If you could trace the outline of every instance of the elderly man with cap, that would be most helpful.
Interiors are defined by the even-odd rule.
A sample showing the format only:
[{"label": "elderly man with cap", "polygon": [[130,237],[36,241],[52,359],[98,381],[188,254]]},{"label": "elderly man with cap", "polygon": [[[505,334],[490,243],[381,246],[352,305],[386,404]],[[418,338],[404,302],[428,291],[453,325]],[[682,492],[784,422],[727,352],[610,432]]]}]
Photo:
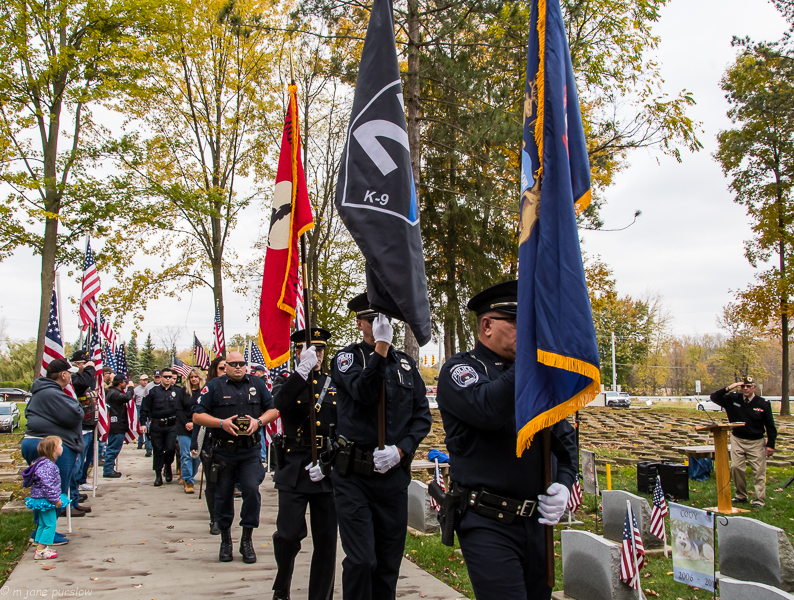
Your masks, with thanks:
[{"label": "elderly man with cap", "polygon": [[123,445],[125,436],[128,429],[127,406],[130,400],[125,393],[126,382],[123,375],[116,374],[113,378],[106,397],[109,421],[109,431],[105,462],[103,468],[103,478],[119,478],[122,474],[115,469],[116,459]]},{"label": "elderly man with cap", "polygon": [[261,459],[261,437],[259,430],[278,416],[265,380],[246,374],[246,363],[241,352],[230,352],[226,359],[226,374],[215,378],[202,389],[198,403],[193,410],[193,421],[196,425],[212,428],[212,466],[208,475],[215,483],[215,518],[221,534],[219,561],[228,562],[233,560],[231,529],[234,517],[234,483],[239,482],[242,494],[242,506],[240,512],[240,522],[243,530],[239,548],[244,563],[256,563],[256,556],[252,539],[253,529],[259,526],[261,499],[259,488],[266,474]]},{"label": "elderly man with cap", "polygon": [[[273,383],[274,406],[279,410],[284,432],[276,452],[279,468],[274,477],[275,486],[278,491],[279,507],[273,542],[274,554],[278,569],[273,588],[273,600],[288,600],[295,559],[301,547],[301,541],[307,536],[306,509],[310,507],[313,548],[308,593],[309,600],[325,600],[332,596],[336,563],[337,521],[331,482],[319,464],[313,465],[311,458],[310,418],[316,422],[316,441],[319,454],[325,450],[336,423],[336,392],[324,368],[324,352],[331,334],[326,329],[310,328],[311,344],[308,349],[302,349],[306,339],[306,330],[296,331],[290,338],[297,344],[295,354],[300,364],[289,377],[280,374]],[[310,395],[310,381],[314,391]]]},{"label": "elderly man with cap", "polygon": [[544,524],[555,525],[561,518],[578,470],[578,455],[573,428],[564,420],[552,427],[553,451],[556,458],[556,473],[550,488],[544,489],[540,444],[533,444],[519,459],[516,455],[515,382],[517,281],[513,280],[490,287],[473,297],[466,306],[477,315],[477,342],[472,350],[457,354],[445,362],[440,372],[437,399],[446,434],[446,443],[450,456],[451,493],[456,500],[455,514],[444,518],[457,517],[455,527],[476,597],[481,600],[547,600],[553,591],[546,585],[545,568]]},{"label": "elderly man with cap", "polygon": [[175,373],[171,368],[162,369],[162,383],[152,387],[143,399],[141,407],[141,421],[149,425],[140,427],[141,432],[149,434],[153,449],[153,469],[156,475],[154,485],[158,487],[163,485],[163,469],[165,473],[165,480],[168,484],[173,480],[172,465],[175,456],[177,409],[183,402],[184,388],[175,385],[176,379]]},{"label": "elderly man with cap", "polygon": [[[746,503],[748,499],[746,480],[747,463],[753,471],[754,483],[752,506],[759,509],[765,507],[766,493],[766,461],[774,453],[777,431],[770,402],[755,394],[756,386],[753,376],[745,376],[741,382],[736,382],[711,394],[711,401],[724,408],[730,423],[744,422],[744,426],[734,428],[731,433],[731,476],[734,481],[736,496],[731,500],[735,503]],[[730,391],[741,387],[741,393]],[[766,431],[766,442],[763,440]]]},{"label": "elderly man with cap", "polygon": [[[46,371],[46,376],[35,380],[31,388],[32,393],[25,410],[27,422],[25,434],[21,444],[21,454],[30,465],[38,456],[37,447],[42,438],[53,435],[58,436],[62,439],[63,452],[56,462],[60,475],[62,493],[68,493],[77,464],[77,458],[84,451],[85,445],[82,430],[84,412],[80,403],[64,391],[78,372],[78,368],[65,359],[57,359],[50,362]],[[84,517],[84,511],[72,508],[71,517]],[[70,498],[76,497],[72,489]]]},{"label": "elderly man with cap", "polygon": [[[418,445],[430,430],[432,422],[423,380],[413,359],[392,346],[393,328],[387,316],[372,311],[365,292],[351,300],[347,307],[356,314],[356,323],[364,339],[339,351],[331,363],[332,380],[337,390],[338,440],[341,447],[331,475],[342,545],[346,555],[343,561],[343,599],[360,600],[395,598],[397,581],[404,548],[407,523],[407,489],[411,479],[410,464]],[[385,394],[385,448],[379,449],[379,400],[383,390]]]},{"label": "elderly man with cap", "polygon": [[[143,398],[147,392],[149,381],[148,375],[142,374],[139,378],[139,385],[133,389],[133,396],[134,398],[139,421],[139,425],[146,425],[140,421],[140,410]],[[147,457],[151,456],[152,451],[150,438],[144,434],[139,434],[137,443],[137,447],[139,450],[145,446],[146,454]]]}]

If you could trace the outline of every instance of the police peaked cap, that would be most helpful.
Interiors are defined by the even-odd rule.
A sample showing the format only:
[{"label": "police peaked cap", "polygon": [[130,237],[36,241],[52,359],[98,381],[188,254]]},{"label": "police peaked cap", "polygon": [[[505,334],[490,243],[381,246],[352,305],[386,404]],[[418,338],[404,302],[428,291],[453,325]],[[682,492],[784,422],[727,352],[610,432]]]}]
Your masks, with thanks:
[{"label": "police peaked cap", "polygon": [[[326,346],[329,339],[332,335],[330,332],[322,328],[311,328],[310,331],[311,344],[315,346],[324,347]],[[294,332],[290,337],[291,341],[298,344],[305,343],[306,337],[305,328]]]},{"label": "police peaked cap", "polygon": [[467,305],[468,309],[474,312],[478,315],[493,310],[510,314],[517,315],[517,280],[510,280],[492,286],[480,292],[470,299]]},{"label": "police peaked cap", "polygon": [[365,319],[376,316],[378,312],[371,308],[367,293],[365,292],[356,296],[349,301],[347,305],[348,309],[356,313],[356,318]]},{"label": "police peaked cap", "polygon": [[743,378],[743,383],[746,385],[755,385],[755,380],[753,376],[748,375]]}]

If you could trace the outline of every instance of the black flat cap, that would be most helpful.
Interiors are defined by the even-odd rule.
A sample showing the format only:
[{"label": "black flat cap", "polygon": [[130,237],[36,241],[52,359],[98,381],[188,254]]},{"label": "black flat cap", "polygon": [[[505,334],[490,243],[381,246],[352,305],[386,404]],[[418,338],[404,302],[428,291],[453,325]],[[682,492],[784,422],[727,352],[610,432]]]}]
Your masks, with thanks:
[{"label": "black flat cap", "polygon": [[65,371],[69,371],[71,373],[77,373],[79,369],[70,364],[66,359],[56,359],[51,361],[47,367],[46,372],[48,376],[54,374],[60,373]]},{"label": "black flat cap", "polygon": [[[310,330],[311,344],[316,346],[325,347],[329,339],[332,335],[330,332],[322,328],[311,328]],[[306,339],[305,328],[294,332],[290,338],[293,343],[305,343]]]},{"label": "black flat cap", "polygon": [[466,307],[478,315],[493,310],[515,315],[517,313],[517,280],[510,280],[492,286],[480,292],[470,299]]},{"label": "black flat cap", "polygon": [[366,291],[356,296],[349,301],[347,305],[348,309],[356,313],[356,318],[366,319],[367,318],[377,316],[377,311],[373,310],[370,305]]},{"label": "black flat cap", "polygon": [[87,362],[89,359],[86,351],[82,350],[78,350],[73,353],[71,360],[73,362],[81,362],[79,361]]},{"label": "black flat cap", "polygon": [[113,385],[117,385],[118,383],[125,382],[126,380],[123,374],[116,374],[112,380],[113,384]]}]

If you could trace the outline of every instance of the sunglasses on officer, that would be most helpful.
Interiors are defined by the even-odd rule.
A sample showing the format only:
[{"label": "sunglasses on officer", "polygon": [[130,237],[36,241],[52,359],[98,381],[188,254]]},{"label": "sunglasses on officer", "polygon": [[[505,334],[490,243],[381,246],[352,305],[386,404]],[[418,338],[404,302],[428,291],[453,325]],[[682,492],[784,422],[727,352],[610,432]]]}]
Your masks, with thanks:
[{"label": "sunglasses on officer", "polygon": [[227,361],[225,365],[237,368],[245,367],[247,362],[243,361]]}]

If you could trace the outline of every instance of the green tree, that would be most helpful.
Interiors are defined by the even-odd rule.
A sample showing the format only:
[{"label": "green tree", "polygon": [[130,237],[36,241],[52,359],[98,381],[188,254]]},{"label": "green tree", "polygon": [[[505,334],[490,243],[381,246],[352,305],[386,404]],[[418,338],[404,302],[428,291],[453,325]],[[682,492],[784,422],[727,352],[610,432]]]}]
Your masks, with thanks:
[{"label": "green tree", "polygon": [[792,186],[794,182],[794,60],[770,45],[747,43],[735,62],[728,70],[720,83],[730,104],[728,115],[735,127],[718,134],[719,148],[715,155],[730,183],[736,202],[744,206],[752,222],[753,237],[745,243],[745,255],[754,268],[773,260],[776,266],[756,273],[756,283],[737,293],[737,315],[751,325],[766,328],[780,336],[782,349],[782,387],[781,415],[789,415],[789,320],[792,313],[791,298],[794,279],[789,258],[792,253],[794,214],[792,203]]},{"label": "green tree", "polygon": [[22,342],[8,342],[8,351],[0,354],[0,381],[9,382],[15,382],[19,384],[25,384],[28,388],[38,376],[38,372],[35,368],[35,358],[36,344],[34,339]]},{"label": "green tree", "polygon": [[147,337],[145,342],[138,355],[138,359],[140,367],[140,374],[147,374],[150,378],[153,372],[158,366],[159,364],[155,356],[155,352],[151,337],[151,333]]},{"label": "green tree", "polygon": [[130,379],[135,382],[137,381],[143,371],[142,371],[139,359],[139,353],[137,343],[137,336],[134,332],[126,346],[126,356]]},{"label": "green tree", "polygon": [[35,363],[41,361],[50,300],[57,265],[77,261],[81,250],[73,245],[86,232],[105,234],[123,198],[110,190],[111,186],[91,175],[92,163],[100,159],[91,149],[90,136],[97,131],[92,110],[97,104],[110,103],[132,87],[146,65],[150,52],[140,37],[155,24],[155,17],[166,12],[159,1],[156,9],[147,2],[124,0],[99,0],[95,2],[26,0],[7,0],[0,9],[0,140],[0,180],[9,191],[0,207],[0,258],[21,246],[32,248],[42,258],[40,315]]}]

